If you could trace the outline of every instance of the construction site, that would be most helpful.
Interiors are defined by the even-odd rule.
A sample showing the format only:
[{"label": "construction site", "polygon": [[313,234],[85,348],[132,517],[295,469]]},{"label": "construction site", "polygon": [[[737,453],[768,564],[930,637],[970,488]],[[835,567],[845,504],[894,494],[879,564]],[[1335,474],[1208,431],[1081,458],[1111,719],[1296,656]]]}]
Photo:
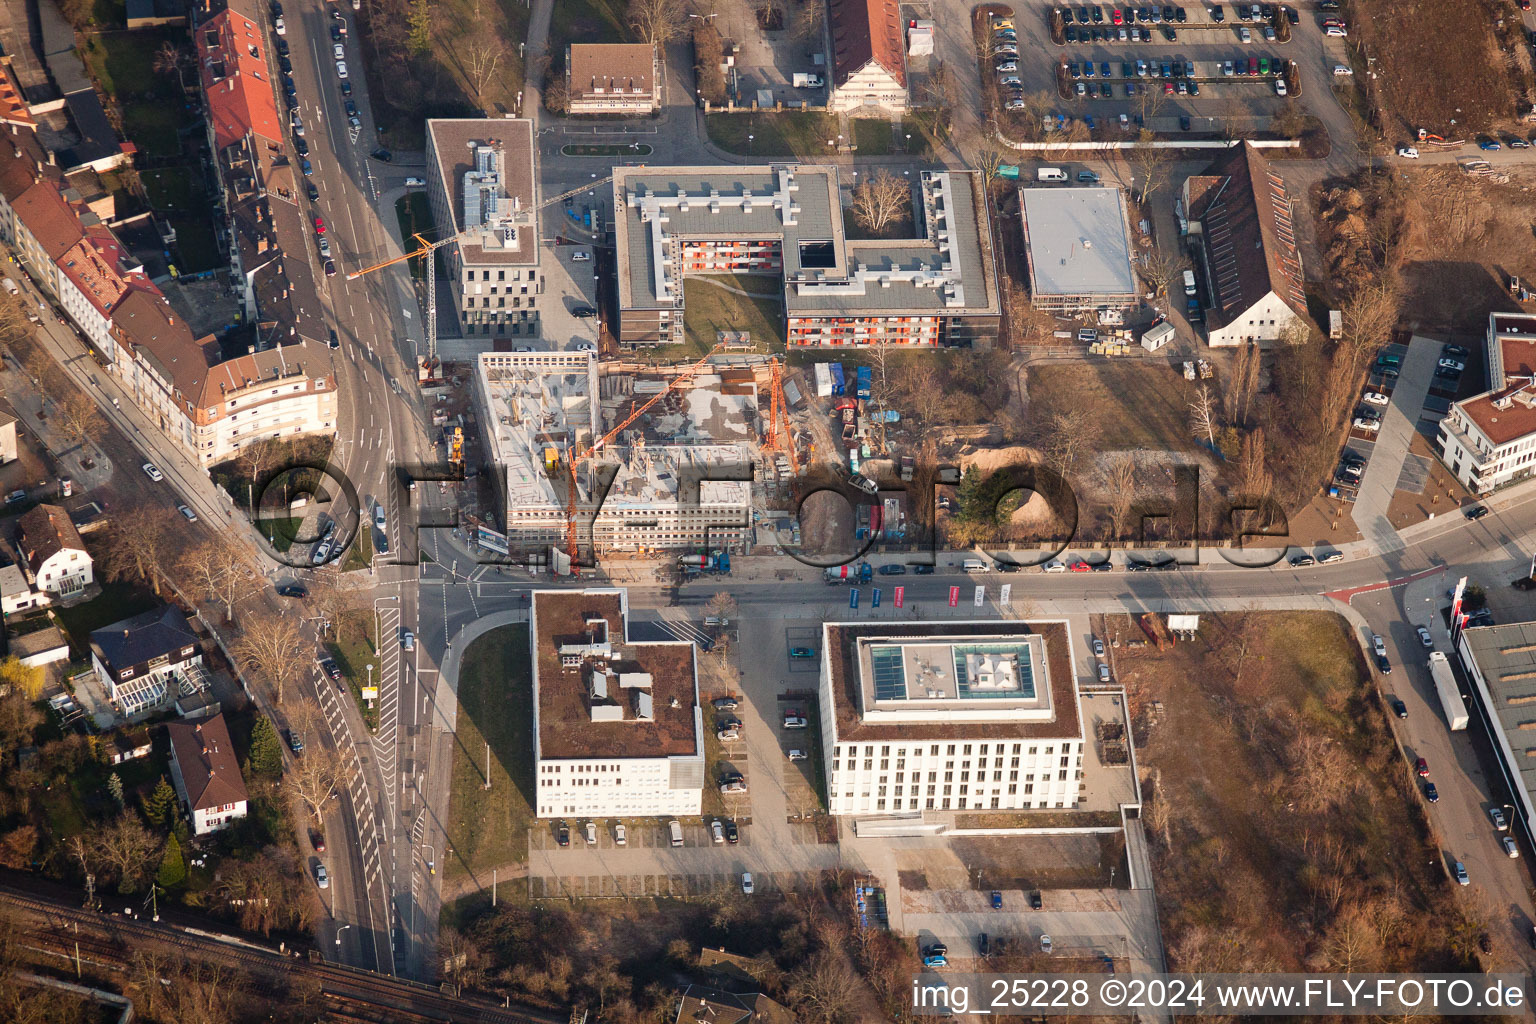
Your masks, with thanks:
[{"label": "construction site", "polygon": [[[885,423],[900,418],[896,411],[874,410],[871,371],[816,363],[812,380],[789,376],[777,360],[716,366],[708,355],[691,365],[658,368],[599,363],[594,352],[482,352],[474,372],[474,405],[463,421],[485,428],[472,442],[506,481],[504,499],[485,511],[513,557],[564,574],[590,557],[658,561],[679,566],[684,576],[729,571],[729,555],[799,544],[802,524],[793,513],[807,469],[816,463],[874,497],[879,489],[862,460],[882,455]],[[906,514],[902,501],[871,501],[847,513],[848,523],[821,523],[842,537],[902,539]],[[910,478],[913,459],[892,458],[888,474]]]}]

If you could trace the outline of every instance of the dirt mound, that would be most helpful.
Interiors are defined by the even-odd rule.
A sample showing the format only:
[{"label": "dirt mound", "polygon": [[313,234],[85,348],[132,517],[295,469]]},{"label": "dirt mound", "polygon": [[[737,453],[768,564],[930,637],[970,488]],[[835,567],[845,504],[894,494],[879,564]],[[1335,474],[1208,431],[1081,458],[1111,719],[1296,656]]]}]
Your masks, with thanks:
[{"label": "dirt mound", "polygon": [[[1421,126],[1448,138],[1465,137],[1515,115],[1519,99],[1531,91],[1531,65],[1519,52],[1523,48],[1518,13],[1499,0],[1353,0],[1349,22],[1350,44],[1367,48],[1375,60],[1380,126],[1390,137],[1407,135]],[[1434,75],[1432,86],[1425,79],[1429,69],[1454,69],[1454,73]]]},{"label": "dirt mound", "polygon": [[1040,453],[1036,449],[1024,446],[1011,446],[1002,448],[981,449],[968,452],[962,452],[959,456],[960,469],[962,473],[974,465],[985,476],[1009,466],[1029,464],[1041,458]]}]

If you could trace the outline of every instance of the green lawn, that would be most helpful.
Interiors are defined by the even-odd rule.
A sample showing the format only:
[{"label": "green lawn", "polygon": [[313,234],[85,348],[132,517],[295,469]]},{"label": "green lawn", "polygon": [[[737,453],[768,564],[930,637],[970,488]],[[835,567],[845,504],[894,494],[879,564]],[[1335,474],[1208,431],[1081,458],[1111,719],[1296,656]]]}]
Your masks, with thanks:
[{"label": "green lawn", "polygon": [[927,137],[916,124],[910,121],[901,122],[893,129],[889,120],[866,118],[853,119],[854,138],[859,156],[875,156],[905,153],[926,158],[930,153]]},{"label": "green lawn", "polygon": [[[510,625],[483,635],[465,651],[460,670],[457,719],[448,833],[453,852],[444,868],[449,877],[468,876],[488,888],[490,868],[527,861],[527,832],[533,820],[532,701],[529,648],[526,625]],[[486,743],[490,745],[490,789],[486,790]]]},{"label": "green lawn", "polygon": [[177,233],[176,251],[179,256],[179,261],[176,266],[179,273],[198,273],[219,268],[227,262],[219,251],[212,223],[206,214],[200,216],[173,216],[168,219]]},{"label": "green lawn", "polygon": [[562,155],[582,157],[649,156],[653,151],[652,147],[645,144],[621,145],[568,144],[561,148]]},{"label": "green lawn", "polygon": [[827,144],[828,140],[836,140],[839,131],[837,118],[823,113],[807,111],[787,111],[748,114],[736,113],[717,113],[706,116],[706,129],[712,143],[733,154],[769,157],[775,156],[826,157],[833,151]]},{"label": "green lawn", "polygon": [[261,532],[270,542],[275,550],[280,553],[288,551],[297,537],[302,518],[294,517],[261,518],[258,525]]},{"label": "green lawn", "polygon": [[58,607],[55,611],[75,650],[81,652],[88,650],[89,634],[95,630],[149,610],[160,604],[148,587],[122,582],[100,582],[102,593],[92,600],[69,607]]},{"label": "green lawn", "polygon": [[341,567],[344,572],[359,569],[366,569],[370,567],[373,552],[372,545],[372,529],[365,520],[360,520],[358,535],[349,549]]},{"label": "green lawn", "polygon": [[[716,344],[718,330],[748,331],[752,344],[752,352],[782,352],[785,346],[783,331],[782,282],[776,277],[737,275],[711,275],[707,278],[690,275],[684,281],[685,317],[685,345],[666,347],[681,350],[676,354],[700,356]],[[714,282],[753,293],[752,297],[737,295],[718,286]]]},{"label": "green lawn", "polygon": [[[368,708],[363,704],[361,689],[371,679],[377,685],[382,675],[375,646],[376,617],[370,609],[344,613],[339,619],[339,639],[336,630],[326,642],[326,648],[343,674],[370,730],[377,728],[377,708]],[[374,666],[370,676],[368,665]]]},{"label": "green lawn", "polygon": [[627,23],[625,0],[562,0],[554,5],[549,31],[550,46],[548,51],[557,62],[563,62],[565,45],[572,42],[591,43],[619,43],[636,41]]},{"label": "green lawn", "polygon": [[184,167],[173,167],[146,170],[141,175],[141,181],[150,202],[159,213],[204,213],[206,206],[192,172]]}]

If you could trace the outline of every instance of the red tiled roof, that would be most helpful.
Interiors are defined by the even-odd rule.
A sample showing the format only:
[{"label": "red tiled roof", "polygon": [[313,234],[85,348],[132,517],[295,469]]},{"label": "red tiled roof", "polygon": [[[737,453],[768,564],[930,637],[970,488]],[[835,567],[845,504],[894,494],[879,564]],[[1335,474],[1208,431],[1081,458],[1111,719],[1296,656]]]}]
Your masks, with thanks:
[{"label": "red tiled roof", "polygon": [[199,57],[201,77],[214,129],[216,145],[221,150],[251,133],[275,142],[281,141],[283,135],[265,51],[266,37],[258,24],[230,10],[224,10],[194,32]]},{"label": "red tiled roof", "polygon": [[57,260],[84,237],[84,233],[77,214],[61,196],[57,185],[50,181],[40,181],[24,191],[13,204],[16,217],[24,225],[52,260]]},{"label": "red tiled roof", "polygon": [[0,122],[11,123],[30,126],[35,126],[36,122],[9,66],[0,64]]},{"label": "red tiled roof", "polygon": [[841,86],[854,74],[873,61],[889,72],[900,85],[906,85],[901,29],[901,17],[896,0],[829,0],[829,22],[832,34],[834,83]]},{"label": "red tiled roof", "polygon": [[127,255],[121,244],[109,230],[103,227],[91,227],[83,238],[58,259],[60,269],[92,303],[103,316],[108,316],[130,287],[138,287],[158,295],[159,290],[141,269],[126,271],[124,267]]},{"label": "red tiled roof", "polygon": [[[1513,336],[1502,334],[1497,338],[1503,369],[1503,379],[1494,381],[1491,390],[1458,403],[1458,408],[1497,446],[1501,446],[1536,432],[1536,406],[1526,404],[1536,392],[1536,336]],[[1512,399],[1506,408],[1500,409],[1493,403],[1504,398]]]},{"label": "red tiled roof", "polygon": [[1254,147],[1246,142],[1217,158],[1203,175],[1188,180],[1189,219],[1201,221],[1206,257],[1214,291],[1211,327],[1227,325],[1272,291],[1300,316],[1307,316],[1300,259],[1291,218],[1291,202],[1283,180]]},{"label": "red tiled roof", "polygon": [[248,800],[247,792],[222,713],[197,723],[173,722],[166,725],[174,757],[180,769],[189,802],[193,810],[206,810]]}]

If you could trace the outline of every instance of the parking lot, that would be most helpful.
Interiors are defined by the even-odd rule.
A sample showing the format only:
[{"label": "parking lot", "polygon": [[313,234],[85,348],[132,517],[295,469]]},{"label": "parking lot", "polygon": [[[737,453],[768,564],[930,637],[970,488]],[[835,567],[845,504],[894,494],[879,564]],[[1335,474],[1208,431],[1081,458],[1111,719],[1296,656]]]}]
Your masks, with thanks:
[{"label": "parking lot", "polygon": [[1103,5],[1015,6],[1009,19],[977,19],[977,43],[988,56],[979,73],[989,88],[995,83],[998,104],[1019,117],[1037,115],[1027,98],[1037,94],[1054,95],[1048,130],[1065,127],[1073,120],[1094,121],[1089,130],[1142,127],[1161,132],[1176,130],[1225,134],[1262,129],[1305,91],[1316,95],[1316,102],[1333,104],[1330,84],[1335,70],[1350,72],[1342,39],[1327,34],[1336,10],[1302,11],[1291,5],[1260,5],[1257,18],[1251,5],[1220,4],[1123,8]]}]

